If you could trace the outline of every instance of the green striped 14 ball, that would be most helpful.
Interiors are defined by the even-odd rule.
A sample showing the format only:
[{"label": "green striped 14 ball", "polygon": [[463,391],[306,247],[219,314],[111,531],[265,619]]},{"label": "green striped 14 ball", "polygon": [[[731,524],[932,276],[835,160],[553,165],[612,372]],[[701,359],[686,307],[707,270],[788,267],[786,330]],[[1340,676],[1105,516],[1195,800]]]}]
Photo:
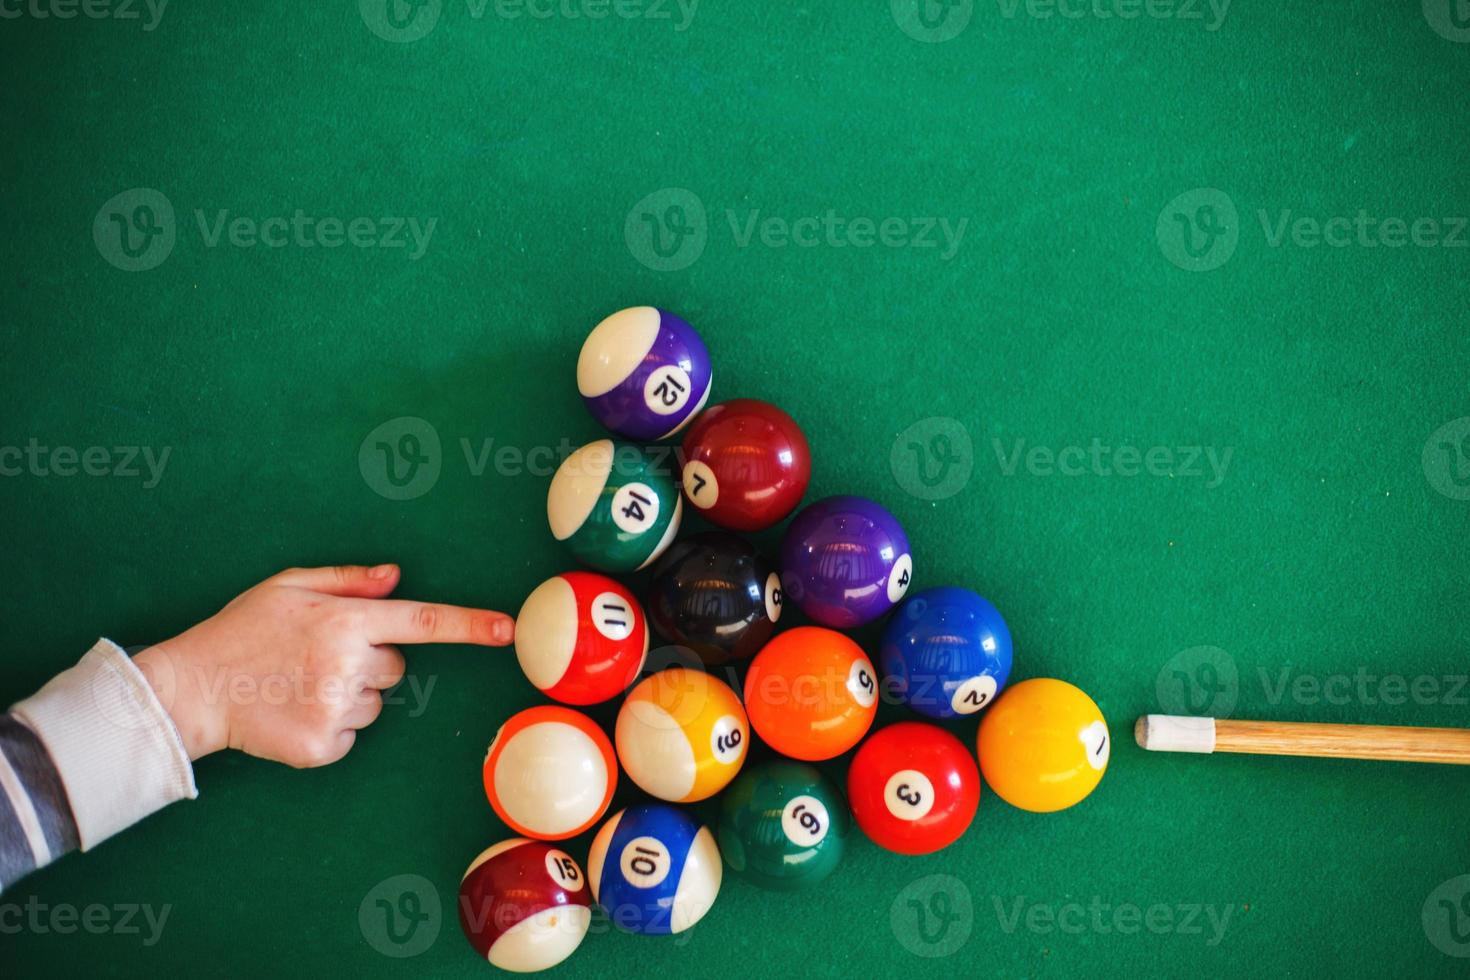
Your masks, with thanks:
[{"label": "green striped 14 ball", "polygon": [[627,572],[642,568],[660,555],[676,537],[682,514],[682,499],[672,470],[673,456],[667,453],[658,454],[631,443],[603,439],[585,445],[566,458],[553,477],[548,494],[547,511],[551,531],[582,563],[604,572]]}]

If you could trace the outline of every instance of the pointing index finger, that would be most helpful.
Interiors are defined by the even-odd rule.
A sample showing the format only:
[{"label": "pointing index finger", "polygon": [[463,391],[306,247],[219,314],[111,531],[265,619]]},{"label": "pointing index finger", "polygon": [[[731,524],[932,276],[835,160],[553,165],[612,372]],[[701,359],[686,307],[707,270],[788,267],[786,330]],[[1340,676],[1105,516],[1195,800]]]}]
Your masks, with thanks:
[{"label": "pointing index finger", "polygon": [[367,602],[364,607],[372,643],[401,644],[446,643],[465,643],[486,646],[506,646],[513,640],[515,623],[510,616],[499,612],[435,603],[387,599]]}]

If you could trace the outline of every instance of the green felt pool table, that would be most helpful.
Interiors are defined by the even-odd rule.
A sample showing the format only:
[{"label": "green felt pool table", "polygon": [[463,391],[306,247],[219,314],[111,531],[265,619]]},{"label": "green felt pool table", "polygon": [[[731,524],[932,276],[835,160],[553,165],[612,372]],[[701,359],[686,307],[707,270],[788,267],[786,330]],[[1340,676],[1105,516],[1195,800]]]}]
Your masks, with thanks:
[{"label": "green felt pool table", "polygon": [[[1466,180],[1470,21],[1463,0],[1250,3],[1200,0],[745,0],[329,0],[211,4],[133,0],[0,0],[0,109],[5,227],[0,246],[0,523],[4,527],[0,698],[22,699],[105,635],[130,648],[170,637],[286,565],[399,561],[404,595],[515,611],[535,584],[574,563],[547,531],[545,494],[556,458],[600,433],[574,388],[580,340],[611,310],[647,303],[677,311],[700,330],[714,359],[714,402],[744,395],[779,403],[801,422],[814,449],[812,496],[843,492],[883,500],[914,541],[916,587],[960,583],[993,600],[1016,638],[1014,676],[1070,679],[1102,706],[1117,747],[1097,792],[1070,811],[1023,813],[986,790],[970,832],[940,854],[899,858],[856,836],[838,870],[814,892],[779,896],[729,878],[708,918],[679,938],[626,936],[600,920],[558,976],[1465,976],[1470,958],[1470,768],[1142,752],[1129,733],[1142,712],[1433,726],[1470,726],[1470,186]],[[471,857],[508,833],[486,803],[479,766],[498,724],[540,699],[506,651],[433,646],[409,651],[409,678],[344,762],[303,772],[229,753],[196,765],[200,793],[87,854],[69,856],[0,895],[0,961],[7,976],[487,976],[455,921],[456,884]],[[947,726],[973,746],[975,719]],[[909,715],[884,703],[880,726]],[[773,555],[780,529],[755,536]]]}]

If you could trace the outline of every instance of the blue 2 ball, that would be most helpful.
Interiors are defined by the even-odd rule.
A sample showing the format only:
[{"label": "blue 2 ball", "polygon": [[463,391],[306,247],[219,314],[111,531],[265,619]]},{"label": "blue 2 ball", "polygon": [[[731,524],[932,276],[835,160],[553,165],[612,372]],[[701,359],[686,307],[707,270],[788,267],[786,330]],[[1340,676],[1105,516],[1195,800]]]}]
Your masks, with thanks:
[{"label": "blue 2 ball", "polygon": [[1006,623],[993,605],[973,591],[957,587],[936,587],[914,594],[896,609],[885,630],[880,648],[880,664],[895,693],[915,710],[931,718],[946,719],[972,714],[989,705],[1006,685],[1012,666],[1012,639]]}]

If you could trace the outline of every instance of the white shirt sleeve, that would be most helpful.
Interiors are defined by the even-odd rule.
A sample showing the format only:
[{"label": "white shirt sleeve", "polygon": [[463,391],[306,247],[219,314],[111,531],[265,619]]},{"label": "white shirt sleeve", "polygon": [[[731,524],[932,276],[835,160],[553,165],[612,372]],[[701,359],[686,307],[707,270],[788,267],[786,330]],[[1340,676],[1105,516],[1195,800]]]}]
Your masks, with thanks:
[{"label": "white shirt sleeve", "polygon": [[62,781],[84,852],[175,800],[198,797],[192,766],[175,726],[146,679],[124,651],[107,639],[101,639],[75,666],[56,676],[33,696],[15,705],[10,712],[36,734],[47,750]]}]

